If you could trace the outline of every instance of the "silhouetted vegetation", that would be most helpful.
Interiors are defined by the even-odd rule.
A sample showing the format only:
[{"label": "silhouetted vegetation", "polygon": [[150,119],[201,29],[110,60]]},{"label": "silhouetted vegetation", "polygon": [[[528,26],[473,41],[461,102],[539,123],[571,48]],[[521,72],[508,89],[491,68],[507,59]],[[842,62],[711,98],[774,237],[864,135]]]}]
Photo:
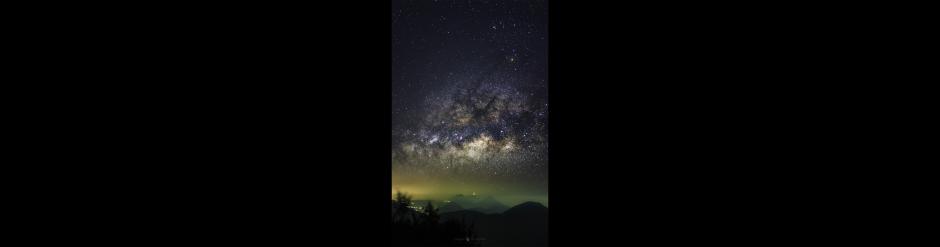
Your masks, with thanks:
[{"label": "silhouetted vegetation", "polygon": [[392,202],[392,211],[391,218],[393,246],[474,246],[476,241],[467,241],[475,239],[472,223],[469,227],[464,220],[449,219],[442,222],[438,213],[438,209],[434,207],[432,203],[428,202],[421,211],[415,210],[412,197],[404,193],[396,192],[395,198]]}]

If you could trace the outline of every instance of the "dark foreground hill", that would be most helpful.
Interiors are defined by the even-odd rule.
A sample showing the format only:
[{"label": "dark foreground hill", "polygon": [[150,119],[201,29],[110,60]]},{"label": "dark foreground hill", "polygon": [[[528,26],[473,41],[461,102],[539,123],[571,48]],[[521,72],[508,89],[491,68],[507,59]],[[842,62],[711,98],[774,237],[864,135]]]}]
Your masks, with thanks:
[{"label": "dark foreground hill", "polygon": [[478,236],[484,239],[483,246],[547,246],[548,232],[548,208],[536,202],[526,202],[513,207],[507,210],[503,213],[492,214],[488,214],[470,210],[462,210],[441,214],[441,220],[447,220],[454,219],[463,221],[473,226]]}]

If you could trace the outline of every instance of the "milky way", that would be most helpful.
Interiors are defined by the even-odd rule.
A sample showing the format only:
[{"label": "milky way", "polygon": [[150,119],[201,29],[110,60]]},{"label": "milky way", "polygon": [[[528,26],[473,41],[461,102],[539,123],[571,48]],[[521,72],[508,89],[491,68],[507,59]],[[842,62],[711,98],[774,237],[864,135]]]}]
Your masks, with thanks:
[{"label": "milky way", "polygon": [[547,43],[547,7],[544,1],[505,2],[501,1],[393,1],[393,112],[392,147],[393,187],[403,187],[417,194],[426,191],[442,194],[475,192],[480,190],[499,195],[547,197],[548,152]]}]

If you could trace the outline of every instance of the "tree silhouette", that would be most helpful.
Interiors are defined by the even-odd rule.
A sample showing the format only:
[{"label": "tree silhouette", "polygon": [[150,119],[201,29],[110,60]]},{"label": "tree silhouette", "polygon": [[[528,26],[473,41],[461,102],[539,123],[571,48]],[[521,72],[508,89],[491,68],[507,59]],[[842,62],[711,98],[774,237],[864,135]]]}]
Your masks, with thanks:
[{"label": "tree silhouette", "polygon": [[396,222],[401,222],[406,220],[413,216],[415,212],[410,206],[412,205],[412,197],[408,194],[397,191],[396,196],[395,204],[393,210],[392,220]]},{"label": "tree silhouette", "polygon": [[464,240],[474,238],[472,226],[468,227],[462,220],[449,220],[442,222],[437,208],[434,207],[433,203],[428,202],[426,206],[422,211],[418,212],[411,208],[413,201],[411,196],[405,193],[400,192],[396,192],[392,207],[392,224],[393,246],[468,246],[473,243]]},{"label": "tree silhouette", "polygon": [[429,201],[424,209],[423,215],[427,224],[435,226],[439,223],[440,217],[438,213],[438,209],[433,207],[433,204]]}]

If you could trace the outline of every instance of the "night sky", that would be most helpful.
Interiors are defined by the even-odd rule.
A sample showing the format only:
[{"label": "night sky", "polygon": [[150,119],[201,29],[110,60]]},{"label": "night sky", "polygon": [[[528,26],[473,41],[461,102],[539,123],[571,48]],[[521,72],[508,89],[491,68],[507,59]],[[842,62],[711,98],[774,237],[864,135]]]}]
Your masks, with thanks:
[{"label": "night sky", "polygon": [[392,189],[410,193],[417,199],[443,200],[457,194],[491,195],[509,206],[525,201],[535,201],[548,205],[548,148],[547,1],[435,1],[431,0],[411,1],[394,0],[392,11],[392,64],[393,68],[392,139]]}]

